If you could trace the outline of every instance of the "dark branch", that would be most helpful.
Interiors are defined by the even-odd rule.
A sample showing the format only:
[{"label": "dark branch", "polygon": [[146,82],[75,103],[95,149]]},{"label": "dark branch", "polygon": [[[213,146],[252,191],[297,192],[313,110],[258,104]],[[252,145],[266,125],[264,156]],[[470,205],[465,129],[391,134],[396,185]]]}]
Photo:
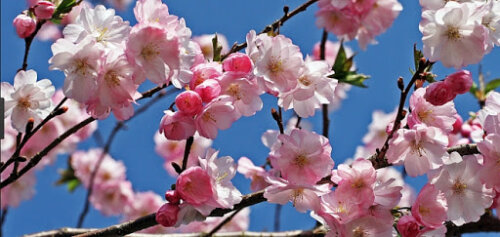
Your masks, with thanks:
[{"label": "dark branch", "polygon": [[27,61],[27,60],[31,45],[37,33],[38,33],[42,26],[46,21],[47,20],[42,20],[37,22],[35,30],[31,35],[25,38],[25,49],[22,66],[18,71],[22,70],[26,70],[28,66]]},{"label": "dark branch", "polygon": [[239,213],[242,209],[237,209],[237,210],[233,212],[230,216],[226,218],[220,223],[215,227],[206,235],[204,236],[209,237],[213,236],[217,231],[218,231],[226,224],[230,222],[232,218]]},{"label": "dark branch", "polygon": [[[299,13],[306,10],[309,6],[318,1],[319,0],[309,0],[300,6],[293,10],[293,11],[289,12],[282,17],[271,24],[265,27],[259,34],[265,33],[273,31],[284,24],[286,21]],[[224,59],[232,53],[239,51],[247,47],[247,42],[239,44],[234,44],[229,52],[222,56],[222,60]]]}]

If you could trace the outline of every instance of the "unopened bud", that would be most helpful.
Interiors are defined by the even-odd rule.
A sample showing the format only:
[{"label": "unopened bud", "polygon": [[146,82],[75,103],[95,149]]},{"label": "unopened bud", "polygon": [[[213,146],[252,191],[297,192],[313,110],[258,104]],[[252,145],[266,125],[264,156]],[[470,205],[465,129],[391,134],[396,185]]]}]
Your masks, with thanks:
[{"label": "unopened bud", "polygon": [[427,59],[425,57],[421,57],[423,58],[420,58],[419,62],[419,66],[418,70],[423,70],[425,67],[427,63]]},{"label": "unopened bud", "polygon": [[417,89],[423,87],[424,81],[425,80],[416,80],[415,83],[415,89]]},{"label": "unopened bud", "polygon": [[404,82],[402,77],[399,77],[397,83],[398,88],[402,91],[404,90]]},{"label": "unopened bud", "polygon": [[63,114],[68,111],[68,107],[66,106],[62,106],[62,107],[55,111],[54,115],[57,116]]},{"label": "unopened bud", "polygon": [[27,134],[31,132],[34,126],[34,123],[35,121],[33,117],[31,117],[27,120],[29,121],[27,122],[25,131],[26,133]]}]

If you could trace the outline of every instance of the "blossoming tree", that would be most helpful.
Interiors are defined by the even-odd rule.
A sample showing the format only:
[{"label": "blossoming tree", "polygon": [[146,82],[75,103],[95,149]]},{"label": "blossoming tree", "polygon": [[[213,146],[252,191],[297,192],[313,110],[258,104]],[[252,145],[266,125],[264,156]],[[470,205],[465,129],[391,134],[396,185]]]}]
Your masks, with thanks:
[{"label": "blossoming tree", "polygon": [[[465,66],[479,63],[500,44],[500,2],[496,0],[449,1],[421,0],[421,16],[418,28],[422,35],[422,51],[414,44],[409,79],[393,78],[384,87],[401,93],[390,101],[394,112],[375,111],[368,131],[352,158],[345,161],[337,159],[335,154],[344,147],[332,146],[334,139],[350,139],[330,136],[330,118],[352,87],[366,87],[368,76],[357,66],[354,52],[343,43],[354,40],[362,51],[355,55],[368,54],[379,36],[391,27],[403,8],[397,0],[307,0],[293,9],[284,5],[282,16],[259,32],[252,29],[242,36],[243,42],[228,46],[226,38],[220,34],[194,36],[189,22],[173,14],[173,10],[160,0],[139,0],[131,4],[135,24],[125,20],[113,9],[126,9],[131,1],[103,1],[106,5],[78,0],[29,0],[27,9],[12,20],[17,36],[26,42],[21,66],[13,79],[1,83],[5,131],[0,152],[2,228],[8,212],[33,196],[36,171],[54,163],[61,154],[69,154],[56,184],[67,186],[70,193],[76,189],[85,190],[85,199],[75,228],[44,231],[28,236],[116,236],[125,235],[194,233],[211,236],[220,232],[233,236],[449,236],[478,232],[500,232],[500,93],[494,90],[500,86],[500,79],[491,80],[480,71],[476,77]],[[164,195],[151,191],[138,191],[127,173],[126,159],[112,156],[111,147],[116,135],[130,121],[153,110],[161,100],[163,115],[153,114],[156,130],[148,135],[156,153],[163,158],[163,172],[171,176],[171,182],[160,181]],[[238,157],[226,155],[224,143],[215,151],[217,141],[240,120],[252,121],[253,127],[246,127],[237,139],[245,140],[247,132],[260,126],[259,113],[273,121],[261,136],[266,155],[259,159],[246,154]],[[324,32],[311,53],[295,44],[282,28],[291,19],[315,7],[315,25]],[[63,78],[62,88],[56,88],[54,80],[40,79],[36,68],[29,68],[28,57],[33,41],[49,39],[51,54],[45,66]],[[249,232],[249,208],[263,202],[275,204],[275,232]],[[308,229],[279,232],[280,221],[293,221],[280,215],[281,205],[289,205],[298,212],[308,214],[317,223]],[[121,216],[120,223],[104,228],[82,229],[91,207],[106,216]],[[467,117],[460,116],[460,107],[454,102],[465,94],[480,106]],[[102,138],[96,123],[106,123],[111,117],[117,120],[106,140]],[[448,74],[440,75],[432,72],[435,65],[454,69]],[[418,190],[408,184],[416,177],[427,178]],[[233,182],[237,175],[249,179],[244,189]],[[321,118],[320,129],[313,129],[314,117]],[[144,134],[138,134],[130,140],[140,140]],[[146,173],[148,180],[159,179]],[[340,42],[328,41],[330,35]],[[245,141],[256,147],[256,141]]]}]

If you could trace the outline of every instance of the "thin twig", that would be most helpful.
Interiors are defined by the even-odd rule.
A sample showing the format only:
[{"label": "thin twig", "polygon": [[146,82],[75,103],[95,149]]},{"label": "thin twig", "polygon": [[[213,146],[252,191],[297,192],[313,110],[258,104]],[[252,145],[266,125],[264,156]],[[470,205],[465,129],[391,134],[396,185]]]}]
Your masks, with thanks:
[{"label": "thin twig", "polygon": [[181,172],[183,172],[187,167],[187,165],[191,148],[194,141],[194,137],[192,136],[190,136],[186,141],[184,152],[184,156],[183,156]]},{"label": "thin twig", "polygon": [[[5,180],[0,183],[0,189],[1,189],[15,181],[27,172],[38,164],[42,158],[46,155],[54,148],[58,145],[68,137],[75,133],[79,130],[97,119],[88,116],[88,118],[78,124],[77,124],[55,139],[46,147],[42,151],[38,153],[33,157],[31,159],[25,167],[17,174],[12,174]],[[166,85],[161,85],[163,86],[158,86],[154,88],[143,93],[141,97],[136,100],[137,101],[141,100],[147,97],[150,97],[157,92],[166,87]]]},{"label": "thin twig", "polygon": [[378,150],[376,158],[370,161],[377,163],[388,163],[385,159],[385,155],[389,147],[389,142],[392,138],[396,131],[400,128],[401,122],[405,115],[405,113],[403,112],[406,99],[409,93],[411,88],[415,83],[418,79],[422,79],[425,76],[423,75],[425,71],[432,63],[422,58],[419,62],[418,68],[405,88],[401,92],[399,104],[398,109],[392,130],[389,134],[384,143],[384,144],[380,150]]},{"label": "thin twig", "polygon": [[[279,19],[275,21],[271,24],[265,27],[259,34],[265,33],[273,31],[284,24],[286,21],[294,16],[299,13],[306,10],[309,6],[318,1],[319,0],[309,0],[300,6],[296,8],[287,14],[284,15]],[[223,60],[232,53],[239,51],[244,48],[248,46],[246,42],[243,43],[239,44],[234,44],[228,53],[225,54],[221,56],[222,60]]]},{"label": "thin twig", "polygon": [[3,236],[3,225],[6,219],[6,216],[8,212],[8,207],[4,207],[6,208],[3,208],[1,212],[0,223],[0,237]]},{"label": "thin twig", "polygon": [[26,70],[28,66],[27,61],[28,56],[32,42],[36,35],[38,33],[42,26],[46,21],[47,20],[42,20],[37,22],[35,30],[31,35],[25,38],[25,49],[22,66],[18,71],[22,70]]},{"label": "thin twig", "polygon": [[[323,104],[322,107],[322,114],[323,128],[322,135],[327,138],[329,138],[329,130],[330,120],[328,114],[328,104]],[[320,60],[325,60],[325,53],[326,49],[325,49],[328,36],[328,32],[324,29],[323,29],[320,46]]]},{"label": "thin twig", "polygon": [[[284,134],[284,128],[283,124],[282,117],[281,113],[278,113],[273,107],[271,110],[271,114],[273,118],[276,122],[278,126],[280,133],[280,134]],[[281,107],[279,107],[280,109],[281,111]]]},{"label": "thin twig", "polygon": [[125,121],[118,121],[109,136],[103,149],[102,153],[91,174],[89,184],[89,188],[88,188],[85,200],[84,207],[79,217],[77,224],[77,228],[83,227],[82,226],[85,218],[89,210],[90,204],[90,198],[93,192],[95,179],[98,172],[106,154],[108,154],[111,147],[112,142],[113,142],[116,135],[125,125],[125,123],[129,122],[140,114],[146,111],[147,109],[164,96],[173,92],[171,89],[168,93],[164,91],[160,91],[155,97],[139,108],[133,116]]},{"label": "thin twig", "polygon": [[231,215],[226,218],[209,232],[209,233],[204,236],[205,237],[210,237],[212,236],[218,231],[226,224],[230,222],[234,216],[238,214],[242,209],[236,209]]}]

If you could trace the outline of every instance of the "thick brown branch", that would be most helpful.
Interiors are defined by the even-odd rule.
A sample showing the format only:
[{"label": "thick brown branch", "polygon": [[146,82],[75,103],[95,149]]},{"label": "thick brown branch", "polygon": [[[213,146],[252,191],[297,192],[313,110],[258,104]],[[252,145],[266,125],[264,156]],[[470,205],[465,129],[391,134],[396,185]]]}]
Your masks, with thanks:
[{"label": "thick brown branch", "polygon": [[[77,237],[81,237],[112,236],[120,236],[135,232],[144,229],[157,225],[155,218],[155,212],[148,215],[135,220],[112,226],[106,228],[88,232],[83,234],[78,235]],[[240,203],[235,205],[233,209],[225,209],[217,208],[211,212],[210,216],[221,216],[234,210],[240,209],[259,203],[266,201],[263,195],[264,191],[261,191],[246,195],[245,195]]]},{"label": "thick brown branch", "polygon": [[468,223],[461,226],[457,226],[452,223],[446,223],[447,231],[446,236],[450,237],[455,236],[459,236],[462,234],[466,233],[489,232],[500,232],[500,219],[496,217],[489,214],[482,215],[478,222]]},{"label": "thick brown branch", "polygon": [[[319,229],[315,230],[306,230],[308,231],[299,230],[279,232],[254,232],[250,231],[240,232],[233,232],[219,233],[212,235],[219,237],[319,237],[324,236],[326,231],[323,229]],[[26,237],[59,237],[72,236],[83,233],[91,231],[96,229],[85,229],[65,228],[61,228],[63,229],[47,231],[23,236]],[[129,237],[153,237],[157,236],[168,237],[199,237],[201,233],[189,233],[167,234],[158,235],[156,234],[143,234],[138,233],[126,235]]]},{"label": "thick brown branch", "polygon": [[[301,12],[306,10],[309,6],[318,1],[319,0],[309,0],[303,4],[282,17],[271,24],[265,27],[259,34],[273,31],[284,24],[284,22]],[[224,59],[232,53],[239,51],[244,48],[248,46],[246,42],[245,43],[237,44],[233,45],[230,51],[224,55],[222,56],[222,60]]]}]

